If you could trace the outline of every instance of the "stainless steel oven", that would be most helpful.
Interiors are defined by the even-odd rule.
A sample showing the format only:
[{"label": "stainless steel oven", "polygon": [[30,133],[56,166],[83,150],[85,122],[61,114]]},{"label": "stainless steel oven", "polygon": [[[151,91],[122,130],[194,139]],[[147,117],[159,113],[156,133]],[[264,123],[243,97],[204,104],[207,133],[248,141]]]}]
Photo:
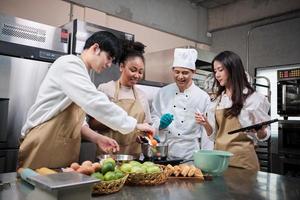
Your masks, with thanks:
[{"label": "stainless steel oven", "polygon": [[279,164],[279,169],[281,174],[284,175],[296,177],[300,177],[300,124],[300,120],[281,120],[278,124],[278,142]]},{"label": "stainless steel oven", "polygon": [[294,157],[294,155],[286,156],[288,155],[280,155],[279,158],[279,162],[280,164],[279,169],[281,174],[287,176],[300,178],[300,170],[299,172],[300,166],[300,161],[298,156]]},{"label": "stainless steel oven", "polygon": [[278,124],[278,150],[279,154],[292,154],[299,155],[300,157],[300,120],[280,120]]},{"label": "stainless steel oven", "polygon": [[277,110],[278,114],[285,117],[286,118],[289,116],[300,116],[300,68],[296,68],[294,69],[278,70],[277,75],[278,76],[277,93],[278,98],[277,99]]}]

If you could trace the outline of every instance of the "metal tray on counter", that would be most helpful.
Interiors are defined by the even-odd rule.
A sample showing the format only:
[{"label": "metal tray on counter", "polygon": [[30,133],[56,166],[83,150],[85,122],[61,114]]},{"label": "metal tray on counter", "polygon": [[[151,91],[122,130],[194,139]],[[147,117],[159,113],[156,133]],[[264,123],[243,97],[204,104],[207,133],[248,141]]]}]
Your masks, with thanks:
[{"label": "metal tray on counter", "polygon": [[100,182],[100,180],[80,173],[74,172],[64,172],[60,173],[45,175],[40,175],[29,177],[27,178],[36,184],[35,185],[35,186],[48,190],[53,190],[68,189],[80,187],[86,185],[93,184],[99,182]]}]

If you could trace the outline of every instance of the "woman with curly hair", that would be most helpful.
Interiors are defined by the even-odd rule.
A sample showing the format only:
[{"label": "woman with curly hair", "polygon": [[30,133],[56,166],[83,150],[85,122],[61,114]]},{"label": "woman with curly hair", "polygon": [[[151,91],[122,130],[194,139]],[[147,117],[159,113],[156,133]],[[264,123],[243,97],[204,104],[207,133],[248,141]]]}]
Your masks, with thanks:
[{"label": "woman with curly hair", "polygon": [[[126,41],[123,45],[123,52],[120,58],[119,62],[121,74],[119,80],[105,83],[99,85],[98,89],[106,94],[110,99],[112,101],[124,109],[128,114],[128,115],[133,117],[140,123],[147,123],[151,122],[150,110],[147,98],[145,94],[139,89],[135,86],[139,80],[141,80],[143,77],[145,65],[144,50],[145,46],[139,42]],[[120,149],[119,153],[124,154],[128,154],[139,155],[141,152],[141,146],[136,141],[136,137],[139,135],[137,131],[134,131],[128,134],[123,134],[117,131],[108,128],[99,123],[95,119],[91,119],[89,123],[91,128],[114,139],[119,143]]]}]

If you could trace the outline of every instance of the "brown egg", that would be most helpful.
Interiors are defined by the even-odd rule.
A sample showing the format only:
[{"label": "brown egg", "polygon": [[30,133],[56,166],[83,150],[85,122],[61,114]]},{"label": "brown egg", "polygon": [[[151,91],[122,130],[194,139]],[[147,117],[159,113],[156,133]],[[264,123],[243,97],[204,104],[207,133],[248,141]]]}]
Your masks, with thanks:
[{"label": "brown egg", "polygon": [[80,166],[76,171],[83,174],[89,175],[90,172],[88,168],[84,166]]},{"label": "brown egg", "polygon": [[90,167],[86,167],[87,173],[87,175],[90,175],[96,171],[94,169],[91,165]]},{"label": "brown egg", "polygon": [[73,168],[70,167],[62,169],[63,172],[71,172],[75,171]]},{"label": "brown egg", "polygon": [[94,171],[99,171],[101,168],[101,166],[99,162],[96,162],[92,164],[92,166],[94,169]]},{"label": "brown egg", "polygon": [[70,167],[76,171],[80,166],[78,163],[74,162],[75,163],[72,163]]},{"label": "brown egg", "polygon": [[92,166],[92,162],[88,160],[86,162],[85,160],[82,164],[82,166]]}]

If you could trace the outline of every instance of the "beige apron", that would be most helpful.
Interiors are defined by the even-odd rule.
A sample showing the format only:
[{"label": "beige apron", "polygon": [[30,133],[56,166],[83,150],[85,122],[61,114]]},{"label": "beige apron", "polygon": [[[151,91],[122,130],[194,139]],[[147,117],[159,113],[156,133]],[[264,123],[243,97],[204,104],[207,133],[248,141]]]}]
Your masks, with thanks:
[{"label": "beige apron", "polygon": [[244,134],[242,133],[228,134],[229,131],[242,128],[237,117],[228,118],[224,117],[224,109],[220,110],[216,110],[216,120],[219,128],[217,134],[215,144],[215,150],[221,150],[228,151],[234,154],[231,158],[229,165],[235,167],[243,168],[251,170],[259,170],[259,164],[257,156],[254,147],[253,141]]},{"label": "beige apron", "polygon": [[54,168],[58,168],[70,166],[71,162],[78,162],[80,150],[81,138],[81,129],[85,115],[84,111],[78,106],[74,103],[69,106],[62,112],[50,120],[43,123],[31,129],[24,139],[20,146],[18,158],[19,160],[19,167],[28,167],[34,169],[42,167]]},{"label": "beige apron", "polygon": [[[120,147],[120,151],[118,153],[122,154],[139,155],[141,152],[141,146],[140,144],[136,142],[136,138],[139,134],[140,132],[136,130],[128,134],[123,134],[117,131],[111,130],[111,128],[108,132],[104,133],[103,134],[116,140],[118,143]],[[114,98],[112,101],[125,110],[129,116],[131,116],[137,120],[137,123],[143,123],[145,119],[145,113],[141,103],[139,102],[138,97],[134,88],[133,87],[133,91],[135,99],[118,99],[120,89],[120,85],[119,81],[117,81],[115,91]]]}]

